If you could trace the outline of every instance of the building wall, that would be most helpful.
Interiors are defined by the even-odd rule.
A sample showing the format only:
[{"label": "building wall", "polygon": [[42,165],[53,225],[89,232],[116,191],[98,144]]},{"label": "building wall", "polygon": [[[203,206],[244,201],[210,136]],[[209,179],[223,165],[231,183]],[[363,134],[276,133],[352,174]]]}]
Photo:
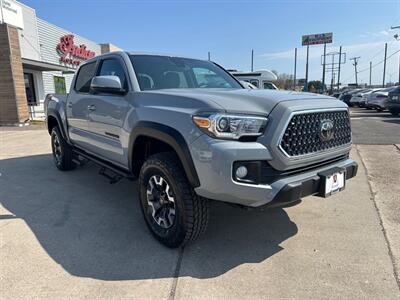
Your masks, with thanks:
[{"label": "building wall", "polygon": [[101,52],[102,54],[111,52],[116,51],[122,51],[122,49],[114,45],[109,43],[104,43],[106,44],[100,44],[101,48]]},{"label": "building wall", "polygon": [[26,98],[22,64],[20,47],[17,28],[5,24],[0,24],[0,124],[12,124],[23,123],[29,119],[28,107]]},{"label": "building wall", "polygon": [[[54,64],[64,65],[71,70],[75,70],[79,67],[60,62],[60,56],[57,51],[57,46],[59,43],[62,36],[73,33],[50,23],[44,20],[37,18],[38,43],[40,46],[40,58],[38,60]],[[66,90],[68,94],[74,74],[64,74],[61,72],[53,71],[51,72],[41,72],[39,75],[35,73],[35,79],[39,76],[42,77],[36,80],[43,82],[36,91],[36,95],[38,99],[38,105],[31,108],[31,117],[35,119],[44,119],[44,108],[43,106],[45,95],[51,93],[55,93],[54,80],[54,76],[60,76],[65,78]],[[101,45],[75,34],[74,35],[74,42],[76,45],[85,44],[89,50],[94,51],[97,55],[101,54]],[[30,46],[25,44],[25,48]],[[21,38],[21,42],[25,39]],[[25,34],[25,29],[23,33]]]},{"label": "building wall", "polygon": [[[56,64],[60,64],[60,57],[58,54],[56,49],[61,37],[68,34],[72,33],[68,31],[52,24],[39,18],[37,19],[39,38],[39,42],[41,46],[41,56],[43,61]],[[88,47],[86,48],[94,51],[97,55],[101,54],[101,49],[100,45],[94,42],[75,34],[74,35],[74,41],[76,45],[84,44]],[[77,68],[70,65],[63,64],[71,68]]]}]

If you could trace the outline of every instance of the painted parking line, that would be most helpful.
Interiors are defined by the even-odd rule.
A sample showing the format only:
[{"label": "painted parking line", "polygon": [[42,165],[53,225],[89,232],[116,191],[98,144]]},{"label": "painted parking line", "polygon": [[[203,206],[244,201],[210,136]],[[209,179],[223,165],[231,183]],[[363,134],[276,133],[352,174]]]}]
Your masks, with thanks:
[{"label": "painted parking line", "polygon": [[388,120],[392,121],[395,120],[399,121],[400,120],[399,118],[395,118],[379,117],[351,117],[352,120],[361,120],[366,119],[383,120]]}]

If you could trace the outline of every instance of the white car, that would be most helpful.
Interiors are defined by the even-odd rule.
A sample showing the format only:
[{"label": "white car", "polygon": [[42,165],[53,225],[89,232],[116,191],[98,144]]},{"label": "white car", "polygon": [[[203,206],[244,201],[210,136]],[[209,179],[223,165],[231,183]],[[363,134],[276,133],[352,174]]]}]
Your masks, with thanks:
[{"label": "white car", "polygon": [[361,104],[362,97],[364,93],[367,93],[371,91],[371,89],[362,89],[353,94],[350,100],[350,106],[360,106],[361,108],[360,102]]},{"label": "white car", "polygon": [[388,98],[388,93],[396,89],[396,87],[389,87],[391,88],[387,88],[376,91],[373,92],[368,95],[366,103],[366,107],[369,108],[375,109],[379,111],[382,111],[386,109],[386,102]]},{"label": "white car", "polygon": [[361,107],[364,107],[368,109],[372,109],[371,108],[366,106],[366,104],[368,97],[371,93],[376,92],[382,90],[382,88],[374,88],[367,92],[363,93],[360,94],[362,94],[361,99],[359,103],[360,108]]}]

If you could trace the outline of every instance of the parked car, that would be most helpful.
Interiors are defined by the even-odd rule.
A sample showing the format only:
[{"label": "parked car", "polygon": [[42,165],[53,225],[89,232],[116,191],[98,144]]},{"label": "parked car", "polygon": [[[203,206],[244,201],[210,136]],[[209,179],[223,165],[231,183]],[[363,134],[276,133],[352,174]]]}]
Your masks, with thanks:
[{"label": "parked car", "polygon": [[[120,52],[112,52],[86,60],[75,74],[69,95],[48,94],[45,101],[46,124],[50,135],[54,163],[60,171],[69,171],[88,159],[99,165],[101,174],[114,183],[124,178],[138,179],[138,197],[145,221],[151,232],[160,242],[170,247],[178,247],[196,239],[207,228],[210,199],[232,203],[244,207],[273,207],[297,204],[301,198],[310,195],[327,197],[344,189],[347,181],[357,174],[357,163],[348,157],[352,142],[348,106],[334,98],[315,94],[268,90],[245,90],[231,74],[213,62],[180,57]],[[62,179],[54,184],[64,184]]]},{"label": "parked car", "polygon": [[400,113],[400,86],[397,86],[396,88],[388,93],[388,99],[386,103],[386,105],[388,109],[393,116],[398,116]]},{"label": "parked car", "polygon": [[258,88],[249,82],[241,80],[240,81],[240,82],[243,86],[244,87],[247,89],[258,89]]},{"label": "parked car", "polygon": [[360,107],[365,107],[367,109],[371,109],[371,108],[366,106],[366,103],[369,95],[373,92],[375,92],[381,90],[381,88],[374,88],[376,89],[372,89],[367,92],[362,93],[362,94],[359,104]]},{"label": "parked car", "polygon": [[339,99],[345,103],[349,106],[352,107],[353,105],[350,101],[352,97],[352,95],[362,89],[351,89],[353,90],[348,90],[342,93]]},{"label": "parked car", "polygon": [[350,105],[352,106],[356,106],[363,107],[362,104],[362,98],[363,94],[367,93],[372,90],[368,89],[362,89],[352,93],[352,95],[350,101]]},{"label": "parked car", "polygon": [[396,87],[388,87],[390,88],[385,88],[371,93],[368,95],[366,103],[366,107],[370,108],[375,109],[378,111],[382,111],[386,109],[387,109],[386,103],[388,98],[388,93],[396,89]]}]

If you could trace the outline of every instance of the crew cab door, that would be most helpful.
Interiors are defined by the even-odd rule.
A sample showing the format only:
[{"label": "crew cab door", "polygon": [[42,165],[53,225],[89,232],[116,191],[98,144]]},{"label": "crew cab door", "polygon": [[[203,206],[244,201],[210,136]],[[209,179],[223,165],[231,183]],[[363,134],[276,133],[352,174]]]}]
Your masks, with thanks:
[{"label": "crew cab door", "polygon": [[88,109],[88,129],[91,141],[88,150],[96,155],[122,167],[127,167],[127,160],[126,150],[122,145],[121,141],[124,137],[123,129],[124,121],[128,112],[132,108],[128,101],[129,93],[129,87],[127,75],[127,70],[123,60],[116,56],[109,56],[99,62],[98,70],[96,76],[100,76],[111,75],[119,77],[122,86],[126,92],[125,94],[99,93],[92,94]]},{"label": "crew cab door", "polygon": [[88,121],[88,107],[92,101],[92,96],[90,93],[90,84],[93,77],[95,76],[97,67],[97,62],[96,61],[83,65],[79,70],[67,98],[66,111],[68,126],[68,133],[71,141],[77,146],[84,148],[86,148],[89,142]]}]

